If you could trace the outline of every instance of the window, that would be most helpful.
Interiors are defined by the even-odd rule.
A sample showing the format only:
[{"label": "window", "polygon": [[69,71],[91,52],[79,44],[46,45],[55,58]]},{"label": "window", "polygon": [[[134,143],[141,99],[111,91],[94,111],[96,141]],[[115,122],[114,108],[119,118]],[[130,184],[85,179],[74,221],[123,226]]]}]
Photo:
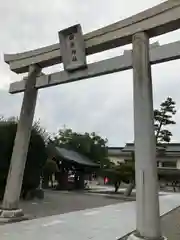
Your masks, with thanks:
[{"label": "window", "polygon": [[176,162],[171,161],[169,162],[165,162],[163,163],[163,167],[176,168]]}]

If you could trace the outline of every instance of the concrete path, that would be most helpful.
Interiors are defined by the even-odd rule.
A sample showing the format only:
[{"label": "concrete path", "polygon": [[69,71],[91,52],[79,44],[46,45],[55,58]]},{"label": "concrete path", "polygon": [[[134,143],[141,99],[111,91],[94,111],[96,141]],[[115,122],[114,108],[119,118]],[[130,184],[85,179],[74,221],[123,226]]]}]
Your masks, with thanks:
[{"label": "concrete path", "polygon": [[[83,240],[87,240],[91,239],[96,240],[103,240],[118,239],[122,237],[135,229],[135,202],[126,202],[98,208],[90,209],[63,214],[49,217],[41,218],[29,221],[8,225],[0,226],[0,232],[1,240],[30,240],[34,239],[43,240],[48,240],[52,238],[54,240],[70,240],[74,239]],[[164,194],[160,196],[160,201],[161,215],[165,214],[180,205],[180,193],[175,193],[169,194],[164,193]]]}]

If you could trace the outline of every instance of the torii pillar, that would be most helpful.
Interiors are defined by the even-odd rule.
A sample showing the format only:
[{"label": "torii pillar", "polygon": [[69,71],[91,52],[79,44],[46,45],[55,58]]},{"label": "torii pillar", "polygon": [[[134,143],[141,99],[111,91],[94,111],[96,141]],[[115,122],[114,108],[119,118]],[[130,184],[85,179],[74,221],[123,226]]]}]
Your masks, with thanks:
[{"label": "torii pillar", "polygon": [[29,68],[29,72],[28,76],[26,80],[26,84],[22,106],[16,134],[11,160],[6,186],[2,207],[0,213],[0,221],[6,221],[4,222],[12,221],[23,218],[23,213],[22,209],[19,209],[19,201],[22,185],[23,178],[27,155],[31,133],[32,125],[35,109],[37,97],[37,91],[38,91],[35,87],[36,82],[36,78],[39,74],[41,72],[41,68],[36,65],[31,65]]},{"label": "torii pillar", "polygon": [[157,174],[156,155],[156,147],[154,131],[154,120],[153,105],[152,82],[151,69],[149,57],[149,38],[147,34],[143,32],[141,32],[134,35],[132,40],[133,46],[132,59],[133,57],[133,82],[134,104],[134,118],[135,152],[136,183],[136,233],[130,236],[129,240],[147,239],[156,240],[164,239],[161,234],[160,221]]}]

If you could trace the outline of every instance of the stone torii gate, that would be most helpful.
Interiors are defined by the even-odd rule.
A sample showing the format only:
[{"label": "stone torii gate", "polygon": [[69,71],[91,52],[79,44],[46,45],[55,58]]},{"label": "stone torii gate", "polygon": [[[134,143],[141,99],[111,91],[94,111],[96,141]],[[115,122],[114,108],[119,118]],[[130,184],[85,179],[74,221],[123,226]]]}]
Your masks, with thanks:
[{"label": "stone torii gate", "polygon": [[[165,2],[145,11],[124,20],[87,34],[83,36],[80,25],[74,26],[59,32],[60,44],[58,43],[50,46],[19,54],[5,55],[5,61],[10,65],[10,69],[17,73],[22,73],[29,72],[27,77],[19,82],[11,83],[9,92],[12,93],[24,92],[24,96],[17,130],[6,188],[1,211],[1,220],[10,220],[23,215],[22,211],[18,205],[28,148],[35,108],[38,89],[51,86],[89,78],[125,70],[133,68],[134,119],[136,172],[136,201],[137,205],[136,222],[136,234],[131,235],[128,239],[147,239],[158,240],[163,239],[161,234],[160,225],[157,174],[157,168],[155,159],[156,147],[154,134],[153,117],[153,104],[152,91],[151,64],[155,64],[180,58],[180,42],[173,43],[161,46],[156,46],[149,48],[149,38],[163,34],[180,28],[180,0],[172,0]],[[86,65],[86,55],[92,54],[125,45],[130,43],[133,43],[133,51],[124,51],[124,55],[110,59]],[[46,75],[41,72],[41,69],[62,62],[65,70],[63,71]]]}]

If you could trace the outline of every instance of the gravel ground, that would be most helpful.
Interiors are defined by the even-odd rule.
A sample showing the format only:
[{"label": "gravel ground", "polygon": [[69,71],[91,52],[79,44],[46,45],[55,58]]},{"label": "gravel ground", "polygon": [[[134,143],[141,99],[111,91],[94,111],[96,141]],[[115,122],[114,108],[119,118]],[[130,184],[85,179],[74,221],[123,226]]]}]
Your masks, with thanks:
[{"label": "gravel ground", "polygon": [[33,218],[36,218],[48,216],[61,214],[70,212],[99,207],[119,203],[124,200],[109,198],[99,195],[95,195],[85,194],[82,192],[72,192],[50,191],[46,191],[44,200],[24,201],[20,203],[20,207],[23,209],[25,214],[28,215]]}]

